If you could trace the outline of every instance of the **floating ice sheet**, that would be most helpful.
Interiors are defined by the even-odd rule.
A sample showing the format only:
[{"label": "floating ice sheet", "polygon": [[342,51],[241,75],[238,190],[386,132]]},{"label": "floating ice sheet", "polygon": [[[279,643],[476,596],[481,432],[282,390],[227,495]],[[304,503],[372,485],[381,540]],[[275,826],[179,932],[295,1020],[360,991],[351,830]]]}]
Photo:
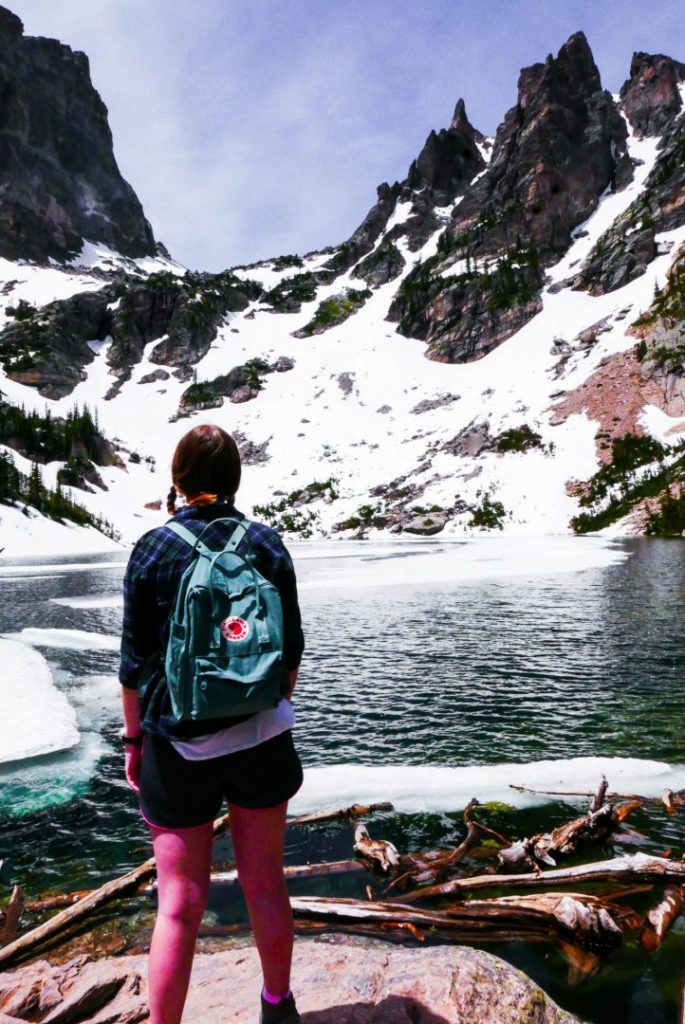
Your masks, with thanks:
[{"label": "floating ice sheet", "polygon": [[7,639],[0,639],[0,654],[3,670],[0,686],[0,762],[15,761],[71,748],[78,744],[79,737],[74,710],[65,696],[55,685],[49,667],[41,654],[24,644]]},{"label": "floating ice sheet", "polygon": [[581,538],[560,536],[516,537],[506,536],[484,537],[464,541],[427,543],[424,547],[413,544],[384,543],[352,546],[346,562],[341,562],[346,553],[340,541],[308,547],[291,545],[296,565],[303,564],[299,588],[304,591],[324,587],[336,588],[424,584],[457,584],[470,581],[516,576],[544,575],[603,568],[624,560],[630,551],[603,538]]},{"label": "floating ice sheet", "polygon": [[7,639],[20,641],[24,644],[41,647],[76,650],[92,650],[97,649],[119,651],[121,642],[120,637],[72,629],[26,627],[17,633],[5,634]]},{"label": "floating ice sheet", "polygon": [[[303,787],[291,802],[291,812],[302,813],[332,807],[343,807],[358,803],[390,801],[398,812],[411,813],[461,811],[473,796],[482,802],[497,800],[519,807],[562,800],[559,796],[527,793],[511,788],[512,784],[536,789],[571,792],[596,791],[602,775],[606,775],[611,792],[657,797],[667,788],[677,790],[685,787],[685,765],[672,765],[657,761],[623,758],[578,757],[567,759],[471,766],[369,765],[347,764],[305,769]],[[587,797],[568,797],[569,802],[587,802]]]},{"label": "floating ice sheet", "polygon": [[71,597],[51,598],[51,602],[61,606],[77,609],[88,609],[111,608],[123,606],[123,595],[119,593],[115,594],[107,594],[76,596]]}]

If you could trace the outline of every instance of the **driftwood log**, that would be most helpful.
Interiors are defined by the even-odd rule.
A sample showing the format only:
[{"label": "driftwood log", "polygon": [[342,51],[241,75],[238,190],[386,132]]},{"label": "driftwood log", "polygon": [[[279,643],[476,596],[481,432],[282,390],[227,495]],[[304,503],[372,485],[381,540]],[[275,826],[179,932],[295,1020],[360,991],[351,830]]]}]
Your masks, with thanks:
[{"label": "driftwood log", "polygon": [[660,902],[648,911],[640,935],[639,940],[643,948],[648,952],[652,952],[660,946],[667,933],[681,914],[685,903],[685,888],[681,885],[671,885],[664,890]]},{"label": "driftwood log", "polygon": [[618,830],[630,812],[639,804],[634,798],[617,809],[607,798],[608,782],[604,776],[598,790],[594,793],[587,813],[554,829],[549,833],[537,834],[517,842],[499,852],[498,859],[501,866],[509,871],[535,870],[537,866],[543,865],[555,867],[559,858],[572,856],[585,846],[603,843]]},{"label": "driftwood log", "polygon": [[[19,958],[33,951],[91,915],[94,911],[112,901],[132,894],[156,874],[156,866],[154,856],[126,874],[107,883],[98,889],[89,893],[27,933],[23,934],[0,949],[0,970],[4,969]],[[362,814],[367,814],[377,809],[387,810],[392,805],[355,805],[345,809],[324,811],[291,819],[287,825],[301,825],[344,818],[349,819]],[[213,829],[215,838],[230,828],[229,814],[225,814],[215,821]]]},{"label": "driftwood log", "polygon": [[596,897],[573,893],[556,893],[522,897],[510,897],[480,901],[467,901],[444,910],[424,910],[394,902],[366,902],[350,899],[334,899],[311,897],[292,897],[291,902],[295,917],[352,925],[398,927],[420,933],[436,932],[461,942],[496,942],[515,939],[557,943],[569,961],[571,982],[578,983],[595,972],[605,956],[622,943],[624,935],[623,918],[628,915],[619,907],[614,914]]},{"label": "driftwood log", "polygon": [[408,903],[439,897],[456,896],[460,893],[491,889],[551,887],[570,884],[575,885],[591,882],[609,883],[648,882],[665,884],[669,882],[685,883],[685,863],[638,853],[604,861],[541,872],[537,871],[523,874],[490,874],[454,879],[443,884],[420,889],[392,899]]}]

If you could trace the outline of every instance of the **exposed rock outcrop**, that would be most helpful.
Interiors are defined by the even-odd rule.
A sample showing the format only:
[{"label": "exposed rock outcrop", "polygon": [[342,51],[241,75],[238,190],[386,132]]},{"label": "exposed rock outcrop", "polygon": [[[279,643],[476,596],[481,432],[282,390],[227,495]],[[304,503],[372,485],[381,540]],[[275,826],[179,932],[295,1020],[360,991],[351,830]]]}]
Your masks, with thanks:
[{"label": "exposed rock outcrop", "polygon": [[[326,939],[297,941],[293,965],[293,987],[305,1024],[398,1024],[405,1021],[417,1024],[518,1024],[528,1021],[538,1024],[577,1024],[577,1018],[559,1008],[532,980],[497,957],[462,946],[407,949],[378,942]],[[82,1024],[135,1024],[147,1017],[146,957],[132,956],[89,963],[85,957],[59,968],[43,962],[0,976],[0,1011],[5,1022],[22,1019],[30,1024],[62,1024],[76,1019]],[[225,1024],[253,1024],[263,978],[255,948],[247,947],[196,957],[184,1018],[187,1024]]]},{"label": "exposed rock outcrop", "polygon": [[[609,356],[600,365],[578,388],[568,394],[555,406],[551,419],[552,424],[562,423],[570,414],[584,412],[598,423],[597,448],[599,459],[605,463],[609,458],[611,441],[628,434],[641,435],[645,433],[640,421],[645,405],[654,405],[673,417],[685,417],[685,247],[676,255],[665,288],[657,294],[650,308],[628,330],[639,341],[633,349]],[[681,433],[685,428],[684,421],[679,425]]]},{"label": "exposed rock outcrop", "polygon": [[[486,164],[478,146],[484,137],[470,123],[466,114],[464,100],[459,99],[449,128],[431,132],[418,157],[411,163],[406,180],[389,186],[386,182],[379,186],[377,202],[351,237],[339,247],[325,267],[338,273],[346,271],[370,252],[386,228],[398,202],[411,203],[411,209],[403,220],[390,229],[383,243],[391,243],[405,237],[410,250],[417,251],[441,224],[435,209],[449,205],[466,188],[473,178]],[[386,248],[380,259],[386,280],[391,280],[401,269],[397,270],[399,251]],[[377,264],[367,262],[354,274],[373,284],[386,282],[370,279],[366,276]]]},{"label": "exposed rock outcrop", "polygon": [[685,245],[679,251],[673,263],[664,289],[657,294],[649,310],[632,325],[629,332],[639,339],[634,355],[640,362],[641,374],[646,386],[651,385],[657,389],[661,399],[656,403],[669,415],[675,417],[685,417]]},{"label": "exposed rock outcrop", "polygon": [[611,96],[603,87],[584,33],[576,33],[563,46],[556,57],[521,71],[517,101],[498,130],[489,167],[467,191],[441,241],[438,253],[405,278],[388,318],[399,321],[399,332],[428,341],[430,358],[458,363],[478,358],[515,332],[539,310],[544,266],[556,261],[569,245],[572,230],[590,215],[605,189],[622,187],[633,175],[626,147],[627,129]]},{"label": "exposed rock outcrop", "polygon": [[69,299],[52,302],[39,309],[24,304],[15,308],[15,320],[0,333],[0,356],[7,376],[20,383],[35,387],[45,398],[58,399],[68,395],[81,380],[85,379],[84,367],[96,357],[88,342],[105,339],[111,330],[111,313],[107,306],[120,293],[120,287],[114,284],[101,290],[76,294]]},{"label": "exposed rock outcrop", "polygon": [[588,291],[594,295],[600,295],[624,286],[644,273],[647,266],[658,253],[656,234],[685,225],[685,114],[681,114],[666,130],[662,139],[658,158],[640,194],[628,208],[599,239],[573,283],[575,289]]},{"label": "exposed rock outcrop", "polygon": [[358,263],[351,276],[364,280],[370,288],[376,288],[396,278],[402,273],[406,262],[404,257],[393,241],[386,237],[372,252]]},{"label": "exposed rock outcrop", "polygon": [[130,378],[132,368],[141,358],[146,344],[160,338],[150,357],[153,363],[175,366],[187,377],[192,376],[190,367],[205,355],[226,315],[246,309],[250,302],[262,294],[262,287],[254,282],[241,280],[228,272],[221,274],[187,274],[181,277],[166,273],[151,274],[147,279],[116,277],[100,290],[81,293],[36,309],[25,305],[17,308],[14,322],[0,332],[0,358],[9,377],[36,388],[46,398],[62,398],[85,378],[84,367],[95,358],[89,342],[111,339],[106,360],[117,380],[107,397],[112,397],[123,383]]},{"label": "exposed rock outcrop", "polygon": [[678,87],[685,79],[685,65],[665,55],[635,52],[632,58],[629,78],[624,83],[620,91],[621,105],[637,137],[659,135],[680,112],[683,104]]},{"label": "exposed rock outcrop", "polygon": [[91,82],[88,58],[53,39],[24,37],[22,22],[6,8],[0,8],[0,255],[9,259],[28,259],[44,262],[51,257],[62,261],[80,251],[85,239],[102,242],[126,256],[141,257],[155,252],[155,239],[134,191],[120,175],[114,156],[106,108]]},{"label": "exposed rock outcrop", "polygon": [[370,251],[384,230],[395,208],[401,187],[397,182],[392,186],[383,182],[377,189],[377,201],[359,226],[345,243],[339,246],[333,256],[324,264],[325,268],[339,274],[345,272]]},{"label": "exposed rock outcrop", "polygon": [[237,404],[256,397],[263,386],[263,377],[273,372],[282,373],[293,369],[295,363],[290,357],[281,356],[272,364],[258,358],[253,359],[244,364],[232,368],[227,374],[221,375],[209,381],[195,382],[183,393],[180,403],[179,415],[188,415],[196,410],[222,407],[224,397]]}]

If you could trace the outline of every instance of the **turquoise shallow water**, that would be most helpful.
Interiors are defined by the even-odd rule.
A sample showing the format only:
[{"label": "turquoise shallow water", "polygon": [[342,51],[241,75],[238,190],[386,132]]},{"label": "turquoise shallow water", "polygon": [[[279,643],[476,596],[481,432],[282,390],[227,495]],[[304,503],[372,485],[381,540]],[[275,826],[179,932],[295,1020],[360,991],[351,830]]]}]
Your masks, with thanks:
[{"label": "turquoise shallow water", "polygon": [[[577,573],[545,573],[531,548],[531,574],[451,582],[438,572],[441,582],[414,584],[408,571],[401,585],[379,586],[397,555],[391,549],[365,561],[362,584],[341,588],[332,585],[349,560],[303,560],[299,567],[308,646],[297,694],[297,739],[303,762],[318,786],[319,805],[337,806],[349,765],[365,765],[369,781],[383,765],[419,767],[419,772],[395,772],[393,791],[406,811],[381,818],[371,831],[408,850],[458,842],[463,834],[461,792],[449,795],[453,776],[444,769],[600,756],[633,759],[638,783],[642,761],[683,764],[685,543],[635,540],[619,546],[630,554],[622,561]],[[147,856],[147,836],[121,775],[115,654],[108,650],[65,650],[63,629],[116,635],[122,614],[116,600],[124,569],[97,567],[70,572],[59,565],[45,575],[0,577],[0,633],[35,627],[52,631],[43,650],[58,685],[76,708],[82,741],[75,751],[7,766],[0,771],[0,879],[5,887],[19,880],[29,892],[87,888],[129,868]],[[600,975],[581,989],[568,990],[563,962],[556,950],[512,944],[496,950],[534,975],[565,1006],[598,1023],[619,1021],[661,1024],[674,1020],[685,938],[680,924],[661,952],[651,960],[629,947],[613,956]],[[289,862],[349,856],[350,832],[335,825],[290,835]],[[515,837],[545,828],[577,814],[577,806],[560,801],[522,808],[492,819],[494,826]],[[640,812],[634,824],[649,834],[648,852],[685,852],[685,822],[656,812]],[[237,920],[242,912],[238,894],[213,893],[209,910],[220,920]],[[295,884],[296,891],[363,893],[357,878]],[[423,803],[421,789],[431,779],[439,793]],[[439,545],[431,549],[437,561],[449,556]],[[330,573],[331,587],[320,583],[322,572]],[[413,547],[400,552],[410,565]]]}]

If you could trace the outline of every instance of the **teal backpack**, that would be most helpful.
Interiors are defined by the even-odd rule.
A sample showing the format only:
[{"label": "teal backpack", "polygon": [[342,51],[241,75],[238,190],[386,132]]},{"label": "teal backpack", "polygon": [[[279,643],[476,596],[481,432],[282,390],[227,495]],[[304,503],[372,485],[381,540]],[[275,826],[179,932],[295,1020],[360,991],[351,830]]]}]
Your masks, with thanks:
[{"label": "teal backpack", "polygon": [[224,519],[211,522],[236,523],[231,536],[222,549],[212,550],[200,540],[207,527],[197,536],[180,524],[172,521],[166,526],[193,547],[193,559],[180,580],[170,621],[165,671],[176,724],[251,714],[277,705],[287,686],[287,673],[283,651],[284,632],[282,606],[277,588],[260,574],[253,565],[251,547],[244,556],[236,551],[251,525],[247,520]]}]

